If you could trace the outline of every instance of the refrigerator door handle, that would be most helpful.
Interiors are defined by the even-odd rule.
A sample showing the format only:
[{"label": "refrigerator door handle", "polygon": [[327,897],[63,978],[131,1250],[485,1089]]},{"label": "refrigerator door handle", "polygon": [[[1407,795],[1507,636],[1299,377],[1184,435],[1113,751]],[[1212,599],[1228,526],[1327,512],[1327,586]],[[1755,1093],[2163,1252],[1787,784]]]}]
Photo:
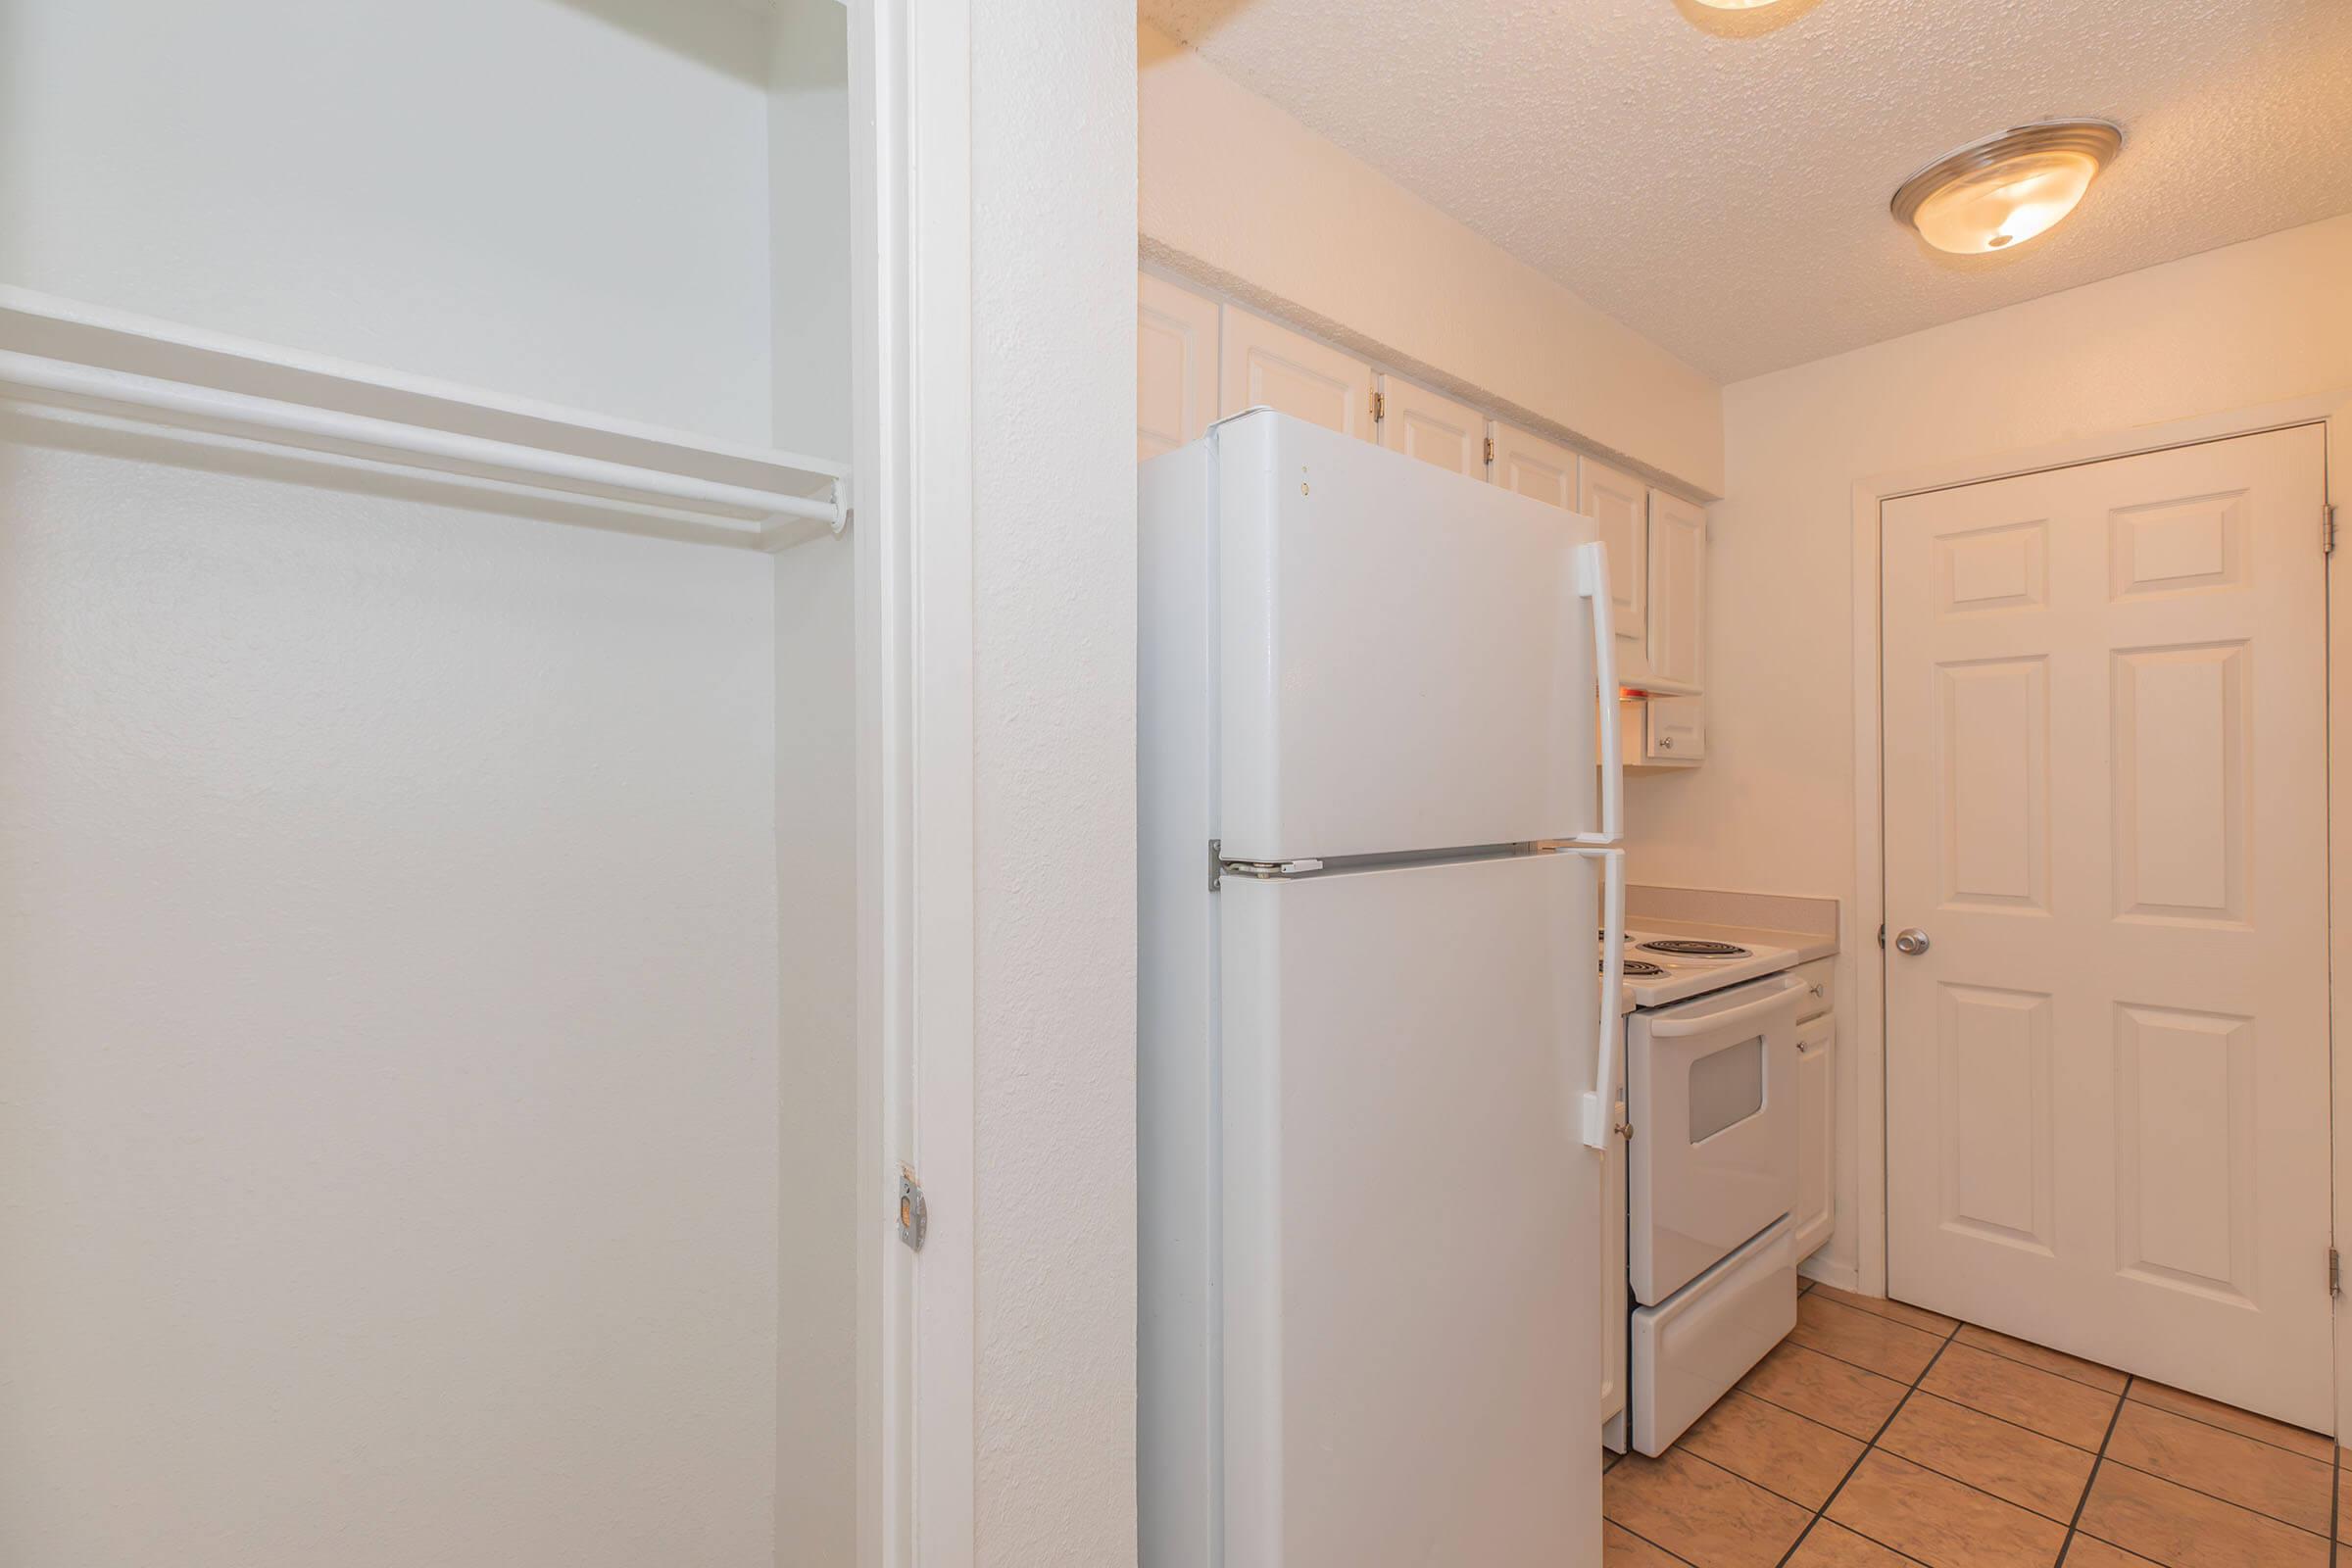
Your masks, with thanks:
[{"label": "refrigerator door handle", "polygon": [[1577,547],[1577,584],[1579,595],[1591,601],[1599,725],[1600,815],[1599,832],[1576,835],[1574,843],[1612,847],[1622,841],[1623,765],[1614,645],[1613,605],[1605,544],[1592,540]]},{"label": "refrigerator door handle", "polygon": [[1621,1120],[1616,1109],[1621,1097],[1622,1047],[1624,1031],[1622,1005],[1625,889],[1624,850],[1618,848],[1569,848],[1562,851],[1599,860],[1604,884],[1601,965],[1593,1086],[1581,1097],[1581,1132],[1584,1142],[1592,1149],[1605,1151],[1611,1138],[1619,1135]]}]

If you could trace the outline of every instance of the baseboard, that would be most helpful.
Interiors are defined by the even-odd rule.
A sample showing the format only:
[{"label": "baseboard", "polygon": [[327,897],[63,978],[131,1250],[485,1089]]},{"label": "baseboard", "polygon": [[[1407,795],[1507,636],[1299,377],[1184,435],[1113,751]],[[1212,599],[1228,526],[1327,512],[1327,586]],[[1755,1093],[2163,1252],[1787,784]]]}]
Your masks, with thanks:
[{"label": "baseboard", "polygon": [[1799,1274],[1807,1278],[1842,1290],[1859,1294],[1859,1271],[1855,1265],[1833,1262],[1818,1253],[1797,1265]]}]

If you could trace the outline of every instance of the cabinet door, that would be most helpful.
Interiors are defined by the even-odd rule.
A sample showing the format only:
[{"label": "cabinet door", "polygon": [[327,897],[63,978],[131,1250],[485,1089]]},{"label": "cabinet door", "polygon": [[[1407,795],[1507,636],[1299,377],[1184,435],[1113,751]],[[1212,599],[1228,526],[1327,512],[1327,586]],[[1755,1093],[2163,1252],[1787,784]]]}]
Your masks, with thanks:
[{"label": "cabinet door", "polygon": [[1219,365],[1219,418],[1261,405],[1363,440],[1376,437],[1372,416],[1373,370],[1368,364],[1270,320],[1226,304],[1222,309]]},{"label": "cabinet door", "polygon": [[1148,273],[1139,275],[1138,312],[1138,461],[1178,448],[1201,436],[1217,416],[1217,364],[1219,333],[1218,303]]},{"label": "cabinet door", "polygon": [[1801,1259],[1828,1242],[1834,1229],[1835,1107],[1835,1017],[1825,1015],[1800,1026],[1798,1037],[1798,1185],[1794,1211],[1795,1252]]},{"label": "cabinet door", "polygon": [[1573,512],[1579,509],[1579,457],[1573,451],[1498,421],[1492,425],[1494,448],[1492,479],[1496,485]]},{"label": "cabinet door", "polygon": [[1647,674],[1646,646],[1648,490],[1639,479],[1587,458],[1581,462],[1578,511],[1595,519],[1608,554],[1620,678]]},{"label": "cabinet door", "polygon": [[1390,450],[1422,459],[1447,470],[1483,480],[1488,477],[1485,448],[1487,421],[1483,414],[1395,376],[1380,376],[1382,413],[1379,426],[1381,443]]},{"label": "cabinet door", "polygon": [[1703,624],[1705,593],[1706,515],[1702,508],[1653,488],[1648,494],[1648,533],[1647,677],[1652,689],[1702,690]]}]

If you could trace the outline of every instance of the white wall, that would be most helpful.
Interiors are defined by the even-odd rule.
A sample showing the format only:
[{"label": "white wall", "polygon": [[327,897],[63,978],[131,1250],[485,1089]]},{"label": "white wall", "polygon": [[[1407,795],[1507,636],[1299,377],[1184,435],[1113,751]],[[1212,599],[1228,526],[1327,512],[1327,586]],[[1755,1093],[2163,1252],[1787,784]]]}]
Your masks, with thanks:
[{"label": "white wall", "polygon": [[[1629,780],[1630,874],[1639,881],[1855,897],[1851,486],[1864,477],[1957,460],[2000,455],[2086,436],[2352,387],[2352,218],[2344,216],[1743,382],[1725,389],[1727,499],[1712,509],[1707,766],[1687,774]],[[1850,1267],[1854,1257],[1852,1148],[1841,1146],[1840,1228],[1826,1260]],[[1851,1120],[1850,1058],[1840,1057],[1841,1093]],[[1846,974],[1870,933],[1850,934]]]},{"label": "white wall", "polygon": [[[776,804],[781,1186],[777,1362],[776,1559],[779,1568],[845,1568],[857,1560],[857,1264],[858,1054],[855,542],[850,537],[814,539],[775,557]],[[769,72],[769,173],[773,309],[772,438],[782,447],[847,462],[851,455],[851,233],[847,9],[836,0],[776,0]]]},{"label": "white wall", "polygon": [[[1146,255],[1483,407],[1498,408],[1540,431],[1611,455],[1709,496],[1723,493],[1723,417],[1716,383],[1227,77],[1196,53],[1152,27],[1139,28],[1141,94],[1141,232]],[[1639,215],[1595,215],[1595,243],[1603,243],[1609,221],[1639,221]]]},{"label": "white wall", "polygon": [[[774,586],[760,558],[573,527],[415,487],[144,441],[132,448],[13,416],[0,437],[0,1562],[257,1568],[449,1563],[765,1566],[775,1552],[778,1156]],[[0,1],[0,278],[231,331],[757,440],[768,432],[765,24],[732,6],[621,0]]]},{"label": "white wall", "polygon": [[972,25],[976,968],[976,1523],[979,1562],[992,1568],[1112,1568],[1135,1561],[1135,937],[1136,475],[1135,470],[1135,25],[1132,8],[1090,0],[974,0]]}]

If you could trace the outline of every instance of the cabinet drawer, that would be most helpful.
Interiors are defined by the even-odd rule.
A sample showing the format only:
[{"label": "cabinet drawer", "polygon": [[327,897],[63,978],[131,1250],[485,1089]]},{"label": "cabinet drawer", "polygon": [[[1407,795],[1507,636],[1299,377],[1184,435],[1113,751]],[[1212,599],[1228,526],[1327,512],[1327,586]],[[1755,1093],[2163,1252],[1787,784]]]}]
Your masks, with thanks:
[{"label": "cabinet drawer", "polygon": [[1705,757],[1705,735],[1701,698],[1653,696],[1642,703],[1644,730],[1643,758],[1653,762],[1699,762]]},{"label": "cabinet drawer", "polygon": [[1806,988],[1806,996],[1799,1002],[1797,1017],[1802,1022],[1833,1010],[1835,1004],[1834,980],[1835,956],[1816,959],[1796,966],[1791,972]]}]

